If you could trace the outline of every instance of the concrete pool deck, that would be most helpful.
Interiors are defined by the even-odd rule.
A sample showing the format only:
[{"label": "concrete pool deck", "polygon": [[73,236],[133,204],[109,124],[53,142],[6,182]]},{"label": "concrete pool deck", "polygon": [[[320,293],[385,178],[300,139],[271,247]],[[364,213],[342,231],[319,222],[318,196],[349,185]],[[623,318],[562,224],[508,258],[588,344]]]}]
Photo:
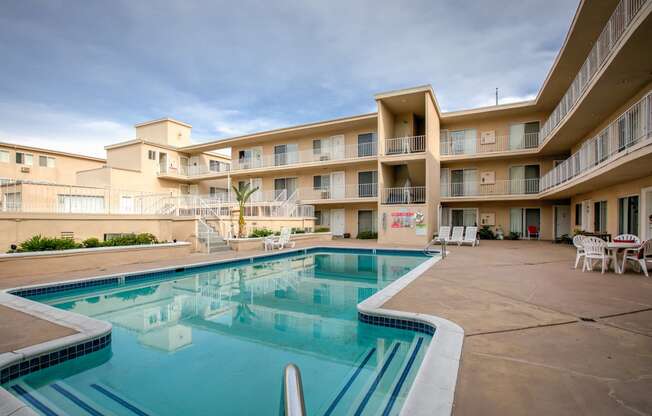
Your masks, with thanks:
[{"label": "concrete pool deck", "polygon": [[[586,273],[573,269],[574,251],[572,247],[536,241],[483,241],[479,248],[453,247],[445,260],[436,264],[386,303],[383,308],[436,315],[455,322],[466,330],[453,413],[457,415],[551,414],[632,415],[652,414],[652,320],[652,280],[638,274]],[[84,270],[66,275],[47,274],[0,279],[0,288],[10,287],[228,258],[245,257],[262,251],[188,255],[187,259],[135,264],[113,268]],[[62,337],[56,332],[66,327],[39,329],[43,322],[23,321],[14,325],[6,308],[0,308],[0,339],[4,340],[15,331],[28,329],[31,343],[42,342],[41,334]],[[379,246],[365,241],[339,240],[318,245]],[[14,347],[8,339],[0,345],[9,351]]]}]

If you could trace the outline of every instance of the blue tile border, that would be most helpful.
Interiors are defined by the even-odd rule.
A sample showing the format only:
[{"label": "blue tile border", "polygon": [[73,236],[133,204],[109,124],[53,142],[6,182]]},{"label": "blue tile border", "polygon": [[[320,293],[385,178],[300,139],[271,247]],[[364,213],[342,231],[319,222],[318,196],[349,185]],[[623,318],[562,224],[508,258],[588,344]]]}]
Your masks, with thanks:
[{"label": "blue tile border", "polygon": [[4,384],[15,379],[39,370],[44,369],[87,354],[98,351],[111,345],[111,333],[83,342],[64,347],[57,350],[24,359],[0,369],[0,384]]},{"label": "blue tile border", "polygon": [[365,314],[366,313],[358,312],[358,318],[361,322],[373,325],[409,330],[433,336],[437,328],[432,325],[425,323],[396,318]]}]

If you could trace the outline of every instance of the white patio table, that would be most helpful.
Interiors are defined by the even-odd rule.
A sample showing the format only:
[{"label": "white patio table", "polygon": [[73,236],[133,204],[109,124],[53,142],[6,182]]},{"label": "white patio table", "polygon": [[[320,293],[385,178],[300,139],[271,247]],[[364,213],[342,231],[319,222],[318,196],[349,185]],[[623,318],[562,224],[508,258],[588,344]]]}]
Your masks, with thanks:
[{"label": "white patio table", "polygon": [[618,254],[619,250],[631,249],[640,247],[640,243],[632,242],[607,242],[605,247],[610,253],[610,255],[614,264],[614,271],[619,274],[622,274],[624,271],[620,266],[618,259]]}]

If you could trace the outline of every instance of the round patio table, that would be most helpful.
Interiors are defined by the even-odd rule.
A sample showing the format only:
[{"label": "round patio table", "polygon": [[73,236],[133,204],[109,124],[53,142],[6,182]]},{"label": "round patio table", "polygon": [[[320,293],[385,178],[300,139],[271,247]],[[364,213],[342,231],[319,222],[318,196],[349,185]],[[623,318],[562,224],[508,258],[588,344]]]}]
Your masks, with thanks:
[{"label": "round patio table", "polygon": [[641,244],[633,241],[631,242],[607,242],[605,247],[610,253],[610,255],[614,264],[614,271],[619,274],[623,274],[625,268],[621,268],[618,261],[618,252],[621,250],[639,248]]}]

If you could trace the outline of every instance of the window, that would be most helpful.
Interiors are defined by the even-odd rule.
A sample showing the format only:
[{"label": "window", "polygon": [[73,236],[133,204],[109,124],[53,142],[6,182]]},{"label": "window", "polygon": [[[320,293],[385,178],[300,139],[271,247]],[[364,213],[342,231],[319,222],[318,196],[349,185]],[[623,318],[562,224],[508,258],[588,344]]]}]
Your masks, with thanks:
[{"label": "window", "polygon": [[0,150],[0,162],[3,163],[9,163],[9,152],[5,150]]},{"label": "window", "polygon": [[318,175],[313,177],[313,188],[316,190],[326,190],[330,189],[330,175]]},{"label": "window", "polygon": [[536,228],[536,232],[540,232],[540,223],[541,213],[539,208],[510,208],[510,233],[518,234],[521,237],[527,237],[529,229]]},{"label": "window", "polygon": [[295,163],[298,161],[298,145],[295,143],[291,144],[286,144],[278,145],[274,146],[274,154],[275,166],[277,166]]},{"label": "window", "polygon": [[22,164],[30,166],[33,164],[33,155],[20,152],[16,152],[16,163],[18,164]]},{"label": "window", "polygon": [[602,233],[606,232],[607,228],[607,201],[598,201],[600,202],[595,202],[594,207],[594,232],[598,233]]},{"label": "window", "polygon": [[377,232],[376,220],[376,216],[374,211],[370,210],[359,210],[358,213],[358,233],[367,232]]},{"label": "window", "polygon": [[358,157],[363,157],[376,155],[376,135],[373,133],[362,134],[358,135]]},{"label": "window", "polygon": [[579,227],[583,226],[582,225],[582,204],[580,203],[576,204],[575,205],[575,225]]},{"label": "window", "polygon": [[297,178],[278,178],[274,179],[274,183],[275,197],[283,200],[287,200],[291,196],[293,195],[297,188]]},{"label": "window", "polygon": [[156,160],[156,151],[152,150],[148,150],[148,159],[151,160]]},{"label": "window", "polygon": [[631,197],[618,198],[618,205],[619,234],[631,234],[638,235],[639,233],[638,225],[639,211],[639,196],[629,196]]},{"label": "window", "polygon": [[473,226],[477,225],[477,208],[468,208],[466,209],[451,209],[451,226]]},{"label": "window", "polygon": [[220,199],[225,200],[226,198],[227,192],[224,188],[212,187],[209,187],[209,194],[212,199]]},{"label": "window", "polygon": [[21,192],[14,192],[10,193],[4,193],[3,197],[3,211],[20,211],[22,206],[22,201]]},{"label": "window", "polygon": [[373,197],[377,196],[377,171],[366,171],[364,172],[358,172],[358,197]]},{"label": "window", "polygon": [[55,158],[53,157],[43,156],[39,156],[39,166],[41,167],[54,168],[55,166]]},{"label": "window", "polygon": [[323,210],[316,210],[315,213],[316,221],[315,219],[315,224],[316,226],[325,227],[329,227],[330,225],[330,212],[327,210],[321,209]]},{"label": "window", "polygon": [[100,213],[104,211],[104,200],[103,196],[80,195],[58,194],[58,212],[81,213]]},{"label": "window", "polygon": [[210,160],[209,163],[209,170],[213,172],[219,172],[223,170],[221,166],[221,165],[220,161],[214,160]]}]

